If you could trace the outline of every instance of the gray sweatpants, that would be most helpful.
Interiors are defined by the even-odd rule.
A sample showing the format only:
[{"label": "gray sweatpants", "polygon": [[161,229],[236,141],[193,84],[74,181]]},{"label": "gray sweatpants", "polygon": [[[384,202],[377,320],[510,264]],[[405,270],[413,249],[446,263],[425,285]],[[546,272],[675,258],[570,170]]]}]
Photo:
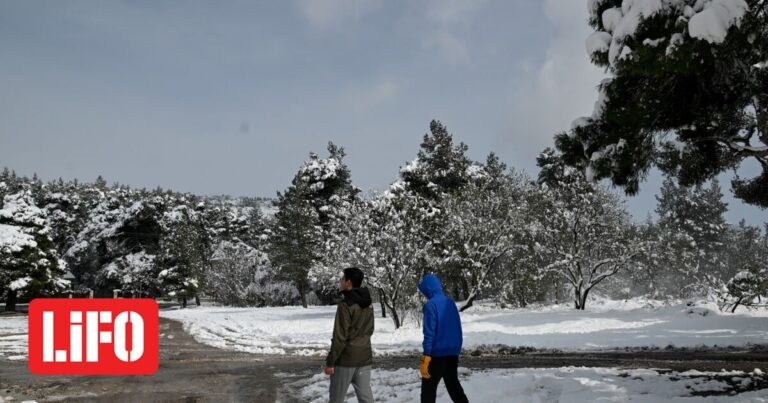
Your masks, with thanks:
[{"label": "gray sweatpants", "polygon": [[350,367],[336,366],[334,374],[330,377],[330,403],[341,403],[345,402],[347,391],[351,382],[353,386],[359,403],[373,403],[374,401],[370,384],[371,372],[371,365],[360,367]]}]

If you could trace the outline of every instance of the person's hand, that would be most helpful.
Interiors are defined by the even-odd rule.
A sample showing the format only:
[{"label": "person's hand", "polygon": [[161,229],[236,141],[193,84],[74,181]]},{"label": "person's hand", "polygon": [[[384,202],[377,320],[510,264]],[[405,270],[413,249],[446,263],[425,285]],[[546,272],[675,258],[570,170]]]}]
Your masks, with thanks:
[{"label": "person's hand", "polygon": [[334,374],[335,370],[335,367],[331,367],[325,366],[324,369],[324,373],[329,376]]},{"label": "person's hand", "polygon": [[431,361],[431,356],[425,355],[424,354],[420,367],[420,373],[422,378],[425,379],[430,379],[431,377],[430,373],[429,372],[429,365]]}]

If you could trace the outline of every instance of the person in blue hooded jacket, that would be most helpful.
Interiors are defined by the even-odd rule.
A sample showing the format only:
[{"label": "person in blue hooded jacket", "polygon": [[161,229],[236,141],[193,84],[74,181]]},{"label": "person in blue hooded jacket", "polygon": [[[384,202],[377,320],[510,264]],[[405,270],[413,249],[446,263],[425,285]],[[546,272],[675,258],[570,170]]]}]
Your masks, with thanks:
[{"label": "person in blue hooded jacket", "polygon": [[441,379],[445,381],[446,388],[453,402],[469,403],[459,381],[457,371],[463,340],[461,322],[458,310],[454,301],[443,294],[441,283],[437,276],[428,273],[421,280],[418,286],[419,291],[428,298],[423,309],[423,356],[420,371],[422,379],[421,396],[421,403],[432,403],[436,401],[436,391]]}]

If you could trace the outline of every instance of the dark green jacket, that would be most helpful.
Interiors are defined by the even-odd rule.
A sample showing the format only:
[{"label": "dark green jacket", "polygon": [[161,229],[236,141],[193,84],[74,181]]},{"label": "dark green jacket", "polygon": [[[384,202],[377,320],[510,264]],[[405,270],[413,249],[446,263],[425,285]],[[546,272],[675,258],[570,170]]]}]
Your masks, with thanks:
[{"label": "dark green jacket", "polygon": [[340,366],[349,367],[360,367],[372,364],[372,351],[370,338],[374,330],[374,315],[369,292],[367,288],[357,288],[347,291],[343,291],[344,300],[338,304],[335,320],[330,352],[326,359],[326,365],[330,367]]}]

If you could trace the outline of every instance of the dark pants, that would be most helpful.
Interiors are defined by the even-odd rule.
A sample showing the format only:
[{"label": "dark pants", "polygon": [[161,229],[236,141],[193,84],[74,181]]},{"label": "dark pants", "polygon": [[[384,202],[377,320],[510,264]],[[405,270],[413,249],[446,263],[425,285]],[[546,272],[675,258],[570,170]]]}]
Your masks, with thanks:
[{"label": "dark pants", "polygon": [[421,403],[434,403],[436,400],[436,391],[442,378],[445,382],[446,388],[453,402],[460,403],[468,403],[468,400],[460,384],[457,373],[458,363],[458,356],[447,356],[445,357],[433,357],[429,365],[430,379],[422,379],[421,398]]}]

